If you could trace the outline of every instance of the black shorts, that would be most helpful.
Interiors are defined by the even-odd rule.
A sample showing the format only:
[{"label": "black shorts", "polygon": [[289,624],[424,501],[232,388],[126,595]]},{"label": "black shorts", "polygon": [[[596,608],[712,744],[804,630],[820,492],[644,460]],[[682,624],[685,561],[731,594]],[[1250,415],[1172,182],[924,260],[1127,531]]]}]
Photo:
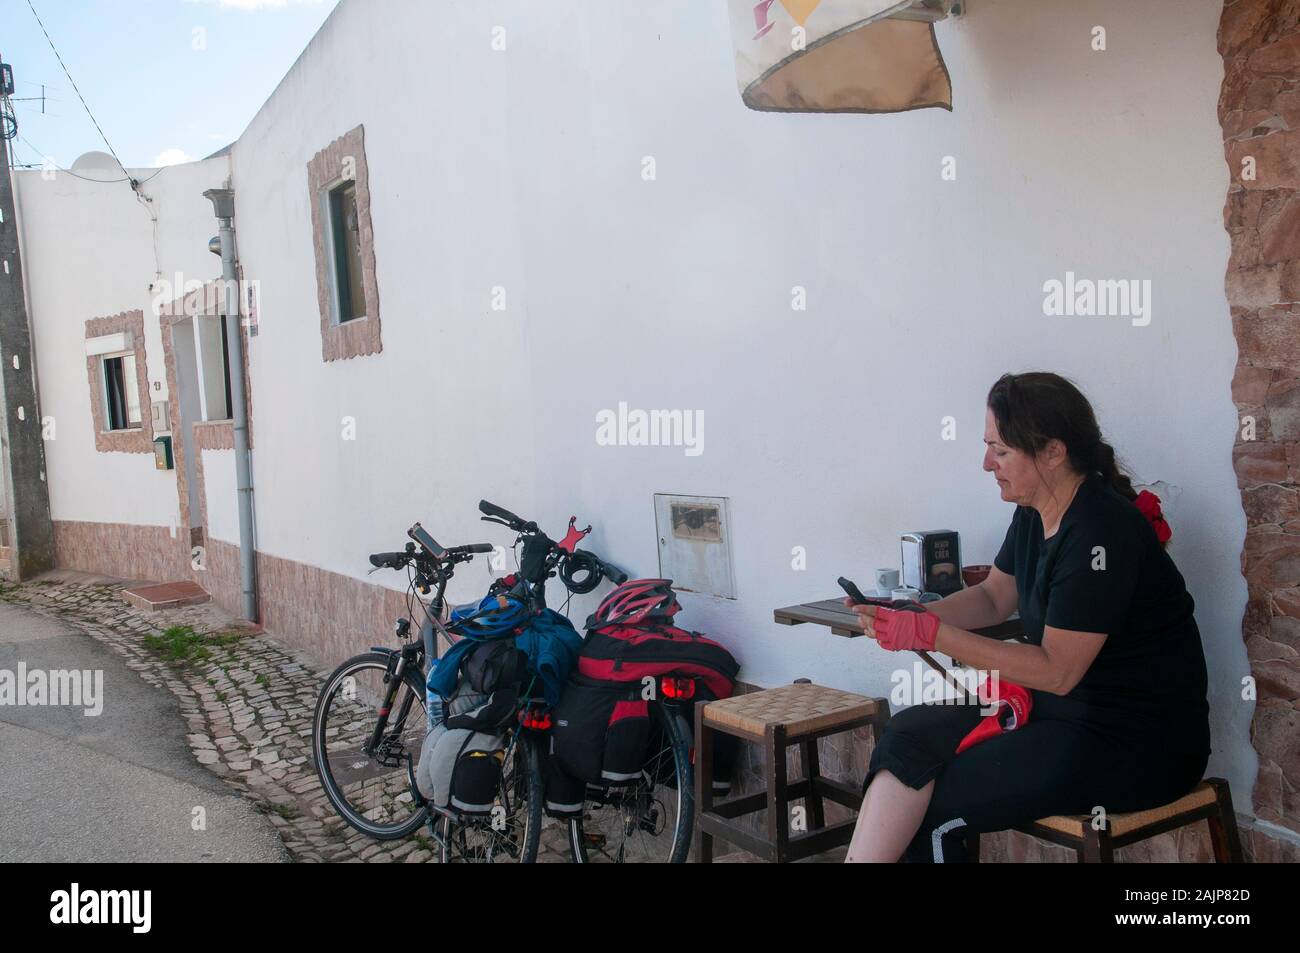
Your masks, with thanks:
[{"label": "black shorts", "polygon": [[924,820],[903,860],[914,862],[966,861],[965,834],[1006,830],[1053,814],[1088,814],[1099,808],[1115,813],[1149,809],[1172,801],[1191,791],[1203,777],[1209,750],[1158,733],[1126,738],[1072,720],[1050,717],[1051,702],[1035,691],[1033,713],[1025,726],[980,742],[957,755],[952,754],[962,738],[981,720],[981,709],[975,705],[917,705],[894,714],[871,755],[864,791],[878,770],[887,769],[902,782],[918,790],[934,779],[935,785]]}]

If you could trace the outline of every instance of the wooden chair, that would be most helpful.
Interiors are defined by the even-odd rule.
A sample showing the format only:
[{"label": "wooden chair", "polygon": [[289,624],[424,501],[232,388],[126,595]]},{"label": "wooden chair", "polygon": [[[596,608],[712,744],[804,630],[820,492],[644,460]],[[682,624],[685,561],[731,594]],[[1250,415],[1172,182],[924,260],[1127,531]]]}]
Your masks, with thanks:
[{"label": "wooden chair", "polygon": [[[714,837],[734,844],[766,861],[787,862],[804,858],[850,843],[857,816],[830,826],[825,825],[824,798],[857,811],[863,796],[859,786],[821,777],[817,749],[817,739],[869,725],[877,742],[890,716],[887,699],[867,697],[808,683],[798,683],[695,706],[696,783],[695,853],[699,863],[712,863]],[[766,791],[714,801],[712,769],[715,732],[733,736],[762,745]],[[786,749],[796,744],[800,747],[805,777],[791,784],[787,778]],[[807,830],[791,832],[789,802],[803,798],[807,809]],[[740,825],[735,819],[761,810],[766,810],[766,836]]]},{"label": "wooden chair", "polygon": [[[1243,858],[1228,782],[1219,778],[1207,778],[1188,794],[1166,805],[1142,811],[1109,815],[1099,827],[1094,827],[1092,815],[1059,815],[1043,818],[1016,830],[1075,850],[1080,863],[1113,863],[1113,850],[1207,819],[1215,858],[1218,863],[1241,863]],[[979,861],[979,834],[967,836],[967,845],[973,860]]]}]

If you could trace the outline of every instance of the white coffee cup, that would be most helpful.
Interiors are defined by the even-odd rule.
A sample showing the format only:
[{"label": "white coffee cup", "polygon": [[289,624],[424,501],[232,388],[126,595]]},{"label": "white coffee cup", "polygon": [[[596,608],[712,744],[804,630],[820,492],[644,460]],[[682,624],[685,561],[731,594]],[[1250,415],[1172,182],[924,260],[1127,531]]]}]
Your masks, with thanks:
[{"label": "white coffee cup", "polygon": [[874,573],[876,591],[879,593],[889,593],[900,585],[900,571],[897,569],[876,569]]},{"label": "white coffee cup", "polygon": [[898,600],[919,601],[921,593],[918,589],[912,587],[902,586],[892,590],[891,594],[891,598]]}]

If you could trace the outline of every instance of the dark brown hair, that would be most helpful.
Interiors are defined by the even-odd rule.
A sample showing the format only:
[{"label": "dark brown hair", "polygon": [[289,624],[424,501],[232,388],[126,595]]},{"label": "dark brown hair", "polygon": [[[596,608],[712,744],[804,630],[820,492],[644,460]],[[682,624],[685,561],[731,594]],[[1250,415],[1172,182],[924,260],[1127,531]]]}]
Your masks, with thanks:
[{"label": "dark brown hair", "polygon": [[1103,439],[1091,404],[1074,383],[1059,375],[1048,372],[1029,372],[1020,374],[1004,374],[990,389],[986,403],[993,414],[1003,443],[1032,455],[1043,449],[1050,440],[1059,439],[1065,446],[1069,462],[1075,471],[1084,475],[1099,474],[1120,494],[1131,500],[1137,497],[1130,478],[1118,464],[1114,448]]}]

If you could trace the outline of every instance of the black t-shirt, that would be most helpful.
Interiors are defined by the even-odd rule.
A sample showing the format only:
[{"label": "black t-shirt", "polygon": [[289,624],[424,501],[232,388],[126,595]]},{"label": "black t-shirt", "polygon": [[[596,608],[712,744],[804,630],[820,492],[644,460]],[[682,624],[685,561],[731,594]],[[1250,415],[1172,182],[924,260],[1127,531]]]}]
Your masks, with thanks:
[{"label": "black t-shirt", "polygon": [[1044,541],[1042,520],[1034,508],[1018,506],[994,565],[1016,579],[1020,616],[1028,642],[1041,644],[1045,626],[1081,632],[1105,633],[1108,637],[1082,680],[1064,697],[1035,693],[1035,703],[1057,716],[1076,718],[1111,732],[1134,733],[1159,732],[1168,742],[1208,751],[1207,675],[1200,635],[1193,616],[1194,603],[1176,566],[1159,542],[1150,523],[1137,507],[1097,474],[1085,479],[1051,539]]}]

